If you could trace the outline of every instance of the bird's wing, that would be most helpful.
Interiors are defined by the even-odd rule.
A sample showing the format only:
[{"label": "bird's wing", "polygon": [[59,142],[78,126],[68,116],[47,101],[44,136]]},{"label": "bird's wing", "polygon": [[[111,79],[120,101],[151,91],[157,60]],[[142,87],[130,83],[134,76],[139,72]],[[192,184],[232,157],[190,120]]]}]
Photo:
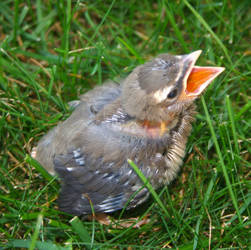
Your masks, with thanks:
[{"label": "bird's wing", "polygon": [[62,187],[58,202],[61,210],[75,215],[88,214],[92,214],[92,206],[95,212],[112,212],[123,208],[129,198],[126,194],[125,190],[129,182],[118,173],[116,173],[111,170],[109,173],[101,172],[90,167],[86,164],[86,160],[84,155],[79,148],[67,154],[61,155],[56,155],[54,159],[54,167],[62,182]]},{"label": "bird's wing", "polygon": [[80,100],[70,102],[69,105],[75,109],[70,117],[65,121],[59,124],[58,126],[54,128],[41,139],[38,144],[35,157],[50,173],[54,175],[54,170],[53,166],[52,157],[56,154],[66,153],[68,145],[74,137],[74,134],[81,133],[85,130],[85,128],[94,118],[99,111],[103,109],[103,107],[112,102],[120,96],[121,90],[120,85],[113,82],[109,82],[105,84],[97,87],[80,96]]},{"label": "bird's wing", "polygon": [[120,96],[121,92],[121,84],[117,84],[110,80],[99,86],[97,86],[93,89],[84,94],[79,97],[79,100],[75,100],[68,102],[68,105],[73,109],[77,108],[79,105],[83,103],[89,107],[93,113],[97,114],[104,106],[110,103],[111,103]]},{"label": "bird's wing", "polygon": [[121,85],[114,83],[116,82],[109,81],[103,84],[104,85],[96,86],[95,88],[80,96],[80,102],[83,102],[87,104],[90,108],[93,113],[97,113],[106,105],[113,102],[116,99],[120,96],[121,92]]}]

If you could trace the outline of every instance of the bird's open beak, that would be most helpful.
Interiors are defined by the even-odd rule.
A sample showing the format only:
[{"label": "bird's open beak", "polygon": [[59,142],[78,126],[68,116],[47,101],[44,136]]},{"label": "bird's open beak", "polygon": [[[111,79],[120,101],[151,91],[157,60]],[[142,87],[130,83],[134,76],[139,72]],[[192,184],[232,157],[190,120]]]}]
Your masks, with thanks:
[{"label": "bird's open beak", "polygon": [[189,63],[190,65],[187,72],[185,77],[184,82],[183,90],[179,98],[179,100],[188,100],[192,98],[193,99],[199,96],[206,88],[219,74],[225,70],[225,68],[223,67],[207,67],[195,66],[195,63],[197,60],[202,51],[198,50],[189,54],[184,57],[184,63]]}]

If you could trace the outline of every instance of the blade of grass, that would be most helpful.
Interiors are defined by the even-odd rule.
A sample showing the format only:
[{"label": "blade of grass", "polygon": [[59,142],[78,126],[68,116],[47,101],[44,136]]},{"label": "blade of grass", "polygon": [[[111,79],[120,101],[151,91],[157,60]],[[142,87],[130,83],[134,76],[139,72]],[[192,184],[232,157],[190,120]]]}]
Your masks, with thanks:
[{"label": "blade of grass", "polygon": [[113,7],[114,3],[115,5],[116,0],[113,0],[104,16],[103,17],[101,21],[95,30],[93,36],[91,37],[91,41],[93,41],[93,40],[96,36],[99,31],[99,30],[105,21],[110,12]]},{"label": "blade of grass", "polygon": [[[166,208],[160,199],[158,195],[155,191],[154,189],[148,180],[137,166],[132,160],[128,159],[128,162],[130,166],[131,166],[142,181],[144,186],[145,185],[148,189],[150,193],[151,193],[155,200],[163,211],[165,215],[169,220],[170,218],[170,216]],[[173,238],[172,232],[170,231],[168,227],[166,227],[168,234],[171,239],[172,242],[176,242],[175,241]],[[163,216],[161,216],[162,218],[163,220]]]},{"label": "blade of grass", "polygon": [[235,119],[238,120],[239,120],[242,115],[247,111],[249,110],[251,106],[251,102],[246,103],[242,108],[241,108],[237,114]]},{"label": "blade of grass", "polygon": [[24,73],[28,79],[29,79],[32,86],[33,86],[39,101],[41,110],[43,111],[43,106],[41,105],[42,101],[41,103],[41,98],[39,93],[37,85],[35,81],[30,75],[30,73],[25,70],[18,61],[13,59],[3,48],[0,48],[0,51],[12,61],[12,63],[16,65],[22,73]]},{"label": "blade of grass", "polygon": [[237,154],[239,155],[239,150],[238,141],[235,125],[233,112],[231,102],[228,94],[226,97],[226,101],[228,112],[229,117],[231,124],[232,131],[234,140],[234,142],[236,153]]},{"label": "blade of grass", "polygon": [[[37,21],[39,24],[43,23],[44,20],[43,19],[42,7],[41,0],[36,0],[37,9],[36,7],[37,13]],[[40,32],[40,38],[42,41],[43,50],[45,51],[46,47],[46,42],[44,29],[43,28]]]},{"label": "blade of grass", "polygon": [[200,225],[204,215],[206,212],[207,207],[207,203],[210,197],[210,195],[212,192],[217,176],[217,172],[216,171],[211,179],[206,192],[203,201],[203,208],[199,217],[198,221],[197,221],[195,230],[194,235],[195,233],[194,240],[193,249],[197,249],[197,247],[199,239],[199,233]]},{"label": "blade of grass", "polygon": [[18,23],[19,25],[18,21],[19,13],[18,9],[19,10],[18,6],[19,4],[19,0],[15,0],[14,11],[14,18],[13,37],[13,38],[16,43],[18,28]]},{"label": "blade of grass", "polygon": [[117,39],[119,42],[120,43],[126,47],[131,53],[131,54],[135,56],[140,63],[143,63],[143,61],[140,55],[139,54],[133,47],[129,42],[130,41],[126,41],[119,37],[117,37]]},{"label": "blade of grass", "polygon": [[[240,207],[240,214],[242,214],[246,209],[250,209],[251,199],[251,193],[250,193],[246,196],[248,197],[244,200],[244,204]],[[226,223],[226,224],[230,224],[239,217],[236,215],[235,215],[227,222]]]},{"label": "blade of grass", "polygon": [[64,34],[63,32],[61,47],[62,51],[61,51],[63,54],[64,60],[62,63],[63,67],[68,59],[69,47],[69,38],[71,23],[72,18],[71,5],[71,0],[67,0],[65,4],[65,6],[63,14],[63,28]]},{"label": "blade of grass", "polygon": [[31,241],[29,248],[29,250],[31,250],[35,249],[36,245],[36,241],[37,241],[39,235],[39,231],[41,227],[43,220],[43,215],[41,214],[39,214],[37,218],[37,221],[34,233],[33,233]]},{"label": "blade of grass", "polygon": [[94,242],[92,238],[90,236],[88,232],[84,226],[82,222],[83,221],[80,221],[78,217],[75,216],[70,222],[72,226],[74,231],[78,234],[79,238],[84,242],[82,243],[86,243],[85,245],[87,249],[92,249],[93,244]]},{"label": "blade of grass", "polygon": [[[44,249],[51,250],[71,250],[74,249],[70,246],[64,247],[59,246],[61,245],[57,245],[53,243],[49,242],[36,241],[36,249],[41,250],[46,250]],[[10,249],[15,249],[20,248],[24,249],[25,248],[29,248],[30,244],[31,244],[31,240],[22,240],[16,239],[7,244],[8,247],[13,247]]]},{"label": "blade of grass", "polygon": [[224,163],[223,157],[219,146],[214,128],[205,102],[205,100],[203,96],[201,98],[204,110],[211,133],[212,137],[220,163],[223,173],[226,183],[228,189],[234,206],[239,219],[239,222],[242,223],[242,221],[239,210],[236,197],[235,196],[230,181],[226,167]]},{"label": "blade of grass", "polygon": [[[170,4],[169,6],[167,2],[167,4],[168,6],[165,5],[166,13],[171,25],[173,28],[176,35],[176,36],[181,44],[184,50],[184,51],[188,53],[189,51],[189,50],[184,39],[182,34],[178,26],[172,13],[174,12],[170,9]],[[163,5],[165,2],[166,1],[163,1]]]},{"label": "blade of grass", "polygon": [[163,211],[167,217],[168,218],[170,218],[170,216],[164,205],[160,199],[158,195],[155,191],[151,184],[150,183],[144,175],[137,166],[132,160],[128,159],[128,162],[130,165],[134,170],[138,176],[139,176],[143,183],[148,189],[150,193],[151,193],[155,200]]},{"label": "blade of grass", "polygon": [[26,155],[25,159],[25,163],[26,162],[34,167],[35,167],[35,168],[46,180],[50,182],[51,181],[53,181],[56,177],[51,176],[37,161],[30,156],[28,155]]},{"label": "blade of grass", "polygon": [[193,7],[187,0],[184,0],[184,2],[191,11],[199,21],[206,29],[212,36],[221,48],[225,54],[226,57],[230,64],[232,65],[232,61],[228,53],[227,49],[219,38],[213,31],[207,23],[203,18]]}]

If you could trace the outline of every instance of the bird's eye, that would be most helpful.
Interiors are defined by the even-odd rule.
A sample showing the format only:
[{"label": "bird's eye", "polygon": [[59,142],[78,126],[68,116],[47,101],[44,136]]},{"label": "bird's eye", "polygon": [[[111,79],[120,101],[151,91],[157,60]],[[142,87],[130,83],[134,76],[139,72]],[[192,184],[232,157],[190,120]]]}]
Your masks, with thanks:
[{"label": "bird's eye", "polygon": [[176,97],[178,92],[176,88],[171,91],[170,92],[167,97],[167,98],[171,99]]}]

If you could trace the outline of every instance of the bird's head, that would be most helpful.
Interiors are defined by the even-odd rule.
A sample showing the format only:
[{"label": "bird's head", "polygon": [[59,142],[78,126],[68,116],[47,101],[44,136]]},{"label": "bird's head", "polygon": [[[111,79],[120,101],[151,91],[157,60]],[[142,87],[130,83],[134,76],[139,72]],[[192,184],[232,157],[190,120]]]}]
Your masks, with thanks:
[{"label": "bird's head", "polygon": [[180,113],[185,107],[189,106],[224,69],[221,67],[206,67],[194,66],[197,60],[202,51],[198,50],[189,54],[177,56],[168,54],[162,54],[150,61],[136,68],[125,80],[122,91],[122,104],[126,112],[137,119],[142,120],[161,122],[170,119],[173,115],[173,113]]}]

